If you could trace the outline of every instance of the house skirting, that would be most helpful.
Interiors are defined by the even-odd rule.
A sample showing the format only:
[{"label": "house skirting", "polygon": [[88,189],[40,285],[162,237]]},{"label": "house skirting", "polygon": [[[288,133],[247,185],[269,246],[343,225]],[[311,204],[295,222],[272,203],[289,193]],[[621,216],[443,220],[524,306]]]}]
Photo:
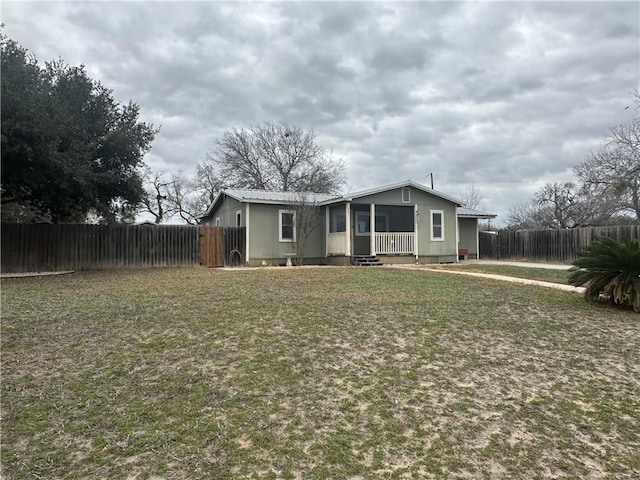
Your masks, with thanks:
[{"label": "house skirting", "polygon": [[[384,264],[390,265],[397,264],[416,264],[416,259],[414,255],[376,255],[377,260]],[[437,257],[422,256],[418,258],[420,264],[445,263],[455,262],[456,258],[455,256]],[[327,265],[338,266],[346,266],[351,265],[351,258],[347,256],[330,256],[323,260]]]},{"label": "house skirting", "polygon": [[[330,256],[328,257],[304,258],[304,265],[320,265],[343,266],[347,266],[351,265],[351,258],[347,256]],[[412,255],[378,255],[379,261],[384,264],[416,264],[416,258]],[[420,264],[454,263],[457,259],[455,254],[448,256],[418,256],[418,263]],[[262,266],[264,260],[268,266],[284,266],[287,260],[284,258],[252,258],[249,262],[248,266],[253,267],[257,267]]]},{"label": "house skirting", "polygon": [[[416,257],[412,255],[378,255],[377,257],[382,264],[416,264]],[[417,263],[421,264],[455,263],[457,259],[457,255],[450,255],[448,256],[419,256]]]},{"label": "house skirting", "polygon": [[[267,266],[284,266],[286,263],[286,257],[280,257],[278,258],[251,258],[247,265],[250,267],[258,267],[263,266],[263,260]],[[327,258],[320,257],[316,258],[304,258],[304,265],[328,265]],[[295,264],[295,257],[290,260]]]}]

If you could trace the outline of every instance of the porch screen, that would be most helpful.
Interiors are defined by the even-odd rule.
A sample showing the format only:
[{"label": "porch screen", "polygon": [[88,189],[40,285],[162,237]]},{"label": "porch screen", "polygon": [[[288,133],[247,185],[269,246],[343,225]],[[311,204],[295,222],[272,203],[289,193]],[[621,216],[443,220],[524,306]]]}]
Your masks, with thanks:
[{"label": "porch screen", "polygon": [[[368,235],[370,232],[370,216],[369,212],[356,212],[356,235]],[[376,232],[389,232],[389,216],[385,213],[380,214],[376,214],[375,221],[375,226]]]}]

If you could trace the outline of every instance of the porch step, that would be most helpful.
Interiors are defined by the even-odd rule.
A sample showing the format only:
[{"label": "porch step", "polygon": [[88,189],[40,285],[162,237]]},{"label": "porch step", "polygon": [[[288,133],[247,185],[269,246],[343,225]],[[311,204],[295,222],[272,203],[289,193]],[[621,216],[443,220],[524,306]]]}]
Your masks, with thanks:
[{"label": "porch step", "polygon": [[351,264],[357,266],[381,266],[383,265],[377,256],[365,255],[356,255],[351,257]]}]

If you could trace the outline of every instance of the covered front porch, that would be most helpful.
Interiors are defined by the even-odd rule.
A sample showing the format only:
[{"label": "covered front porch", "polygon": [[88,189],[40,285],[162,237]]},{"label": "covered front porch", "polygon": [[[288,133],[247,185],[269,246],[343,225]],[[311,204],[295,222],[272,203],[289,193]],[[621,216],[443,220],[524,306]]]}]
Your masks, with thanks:
[{"label": "covered front porch", "polygon": [[326,210],[326,223],[327,239],[326,244],[327,256],[384,255],[398,255],[417,256],[418,248],[418,220],[417,207],[413,205],[398,205],[370,204],[346,202],[341,204],[329,206]]}]

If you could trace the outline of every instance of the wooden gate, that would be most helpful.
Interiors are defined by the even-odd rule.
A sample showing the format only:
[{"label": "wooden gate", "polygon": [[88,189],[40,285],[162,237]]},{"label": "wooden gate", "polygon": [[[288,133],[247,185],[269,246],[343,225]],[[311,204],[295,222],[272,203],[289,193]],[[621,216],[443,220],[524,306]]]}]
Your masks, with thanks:
[{"label": "wooden gate", "polygon": [[207,267],[221,267],[225,266],[225,257],[224,252],[225,248],[224,241],[224,229],[221,227],[200,227],[200,264]]}]

